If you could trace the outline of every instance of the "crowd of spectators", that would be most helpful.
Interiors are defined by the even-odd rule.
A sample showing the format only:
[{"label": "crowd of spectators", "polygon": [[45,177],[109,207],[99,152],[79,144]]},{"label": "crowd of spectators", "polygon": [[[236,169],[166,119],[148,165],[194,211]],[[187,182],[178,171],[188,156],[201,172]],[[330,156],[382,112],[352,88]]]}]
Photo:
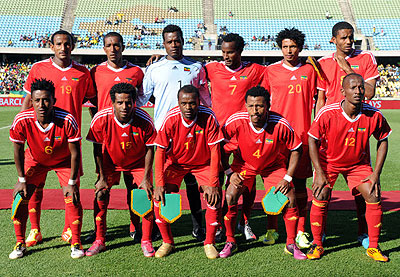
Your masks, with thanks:
[{"label": "crowd of spectators", "polygon": [[398,98],[400,97],[400,67],[395,65],[391,65],[389,64],[385,66],[381,64],[377,67],[381,78],[377,81],[376,88],[376,97],[379,98],[393,97]]},{"label": "crowd of spectators", "polygon": [[24,83],[28,75],[30,69],[32,65],[30,62],[25,63],[0,63],[0,94],[8,94],[13,91],[22,91]]},{"label": "crowd of spectators", "polygon": [[86,36],[82,36],[78,35],[77,34],[76,43],[77,48],[90,48],[95,45],[98,45],[100,41],[102,41],[104,37],[104,34],[101,32],[96,32],[94,33],[86,34]]}]

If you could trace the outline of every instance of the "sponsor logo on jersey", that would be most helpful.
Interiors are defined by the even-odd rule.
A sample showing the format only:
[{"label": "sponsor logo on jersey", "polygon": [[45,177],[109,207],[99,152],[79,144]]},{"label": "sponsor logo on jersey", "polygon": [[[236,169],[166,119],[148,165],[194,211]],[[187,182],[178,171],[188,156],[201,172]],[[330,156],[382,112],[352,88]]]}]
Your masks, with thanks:
[{"label": "sponsor logo on jersey", "polygon": [[116,81],[121,81],[119,77],[118,76],[113,80]]},{"label": "sponsor logo on jersey", "polygon": [[124,132],[121,136],[123,137],[127,137],[128,135]]},{"label": "sponsor logo on jersey", "polygon": [[273,143],[273,139],[266,139],[266,143],[271,144]]},{"label": "sponsor logo on jersey", "polygon": [[64,81],[67,81],[67,78],[65,76],[60,80]]},{"label": "sponsor logo on jersey", "polygon": [[140,134],[137,132],[132,132],[133,136],[138,136]]},{"label": "sponsor logo on jersey", "polygon": [[301,76],[301,80],[307,80],[308,78],[308,76]]},{"label": "sponsor logo on jersey", "polygon": [[175,66],[171,69],[174,70],[178,69],[177,66]]},{"label": "sponsor logo on jersey", "polygon": [[49,141],[51,140],[47,137],[43,140],[45,141]]},{"label": "sponsor logo on jersey", "polygon": [[57,141],[61,141],[61,136],[55,136],[55,140]]},{"label": "sponsor logo on jersey", "polygon": [[191,71],[189,67],[184,67],[184,71],[190,72]]},{"label": "sponsor logo on jersey", "polygon": [[296,76],[293,75],[290,80],[297,80]]},{"label": "sponsor logo on jersey", "polygon": [[366,128],[358,128],[357,130],[360,132],[365,132],[366,130]]},{"label": "sponsor logo on jersey", "polygon": [[248,79],[248,77],[246,76],[240,76],[240,79],[243,80]]},{"label": "sponsor logo on jersey", "polygon": [[232,76],[232,78],[230,80],[234,81],[237,80],[235,76]]},{"label": "sponsor logo on jersey", "polygon": [[203,134],[203,130],[196,130],[195,133],[198,134]]},{"label": "sponsor logo on jersey", "polygon": [[73,81],[79,81],[79,78],[72,78]]},{"label": "sponsor logo on jersey", "polygon": [[353,128],[351,128],[347,131],[350,132],[355,132]]},{"label": "sponsor logo on jersey", "polygon": [[256,142],[256,144],[258,144],[262,143],[262,142],[259,138]]},{"label": "sponsor logo on jersey", "polygon": [[357,65],[351,65],[351,68],[354,69],[359,69],[359,66]]},{"label": "sponsor logo on jersey", "polygon": [[193,136],[190,132],[187,136],[187,138],[189,138],[193,137]]},{"label": "sponsor logo on jersey", "polygon": [[127,81],[132,82],[134,80],[131,78],[126,78]]}]

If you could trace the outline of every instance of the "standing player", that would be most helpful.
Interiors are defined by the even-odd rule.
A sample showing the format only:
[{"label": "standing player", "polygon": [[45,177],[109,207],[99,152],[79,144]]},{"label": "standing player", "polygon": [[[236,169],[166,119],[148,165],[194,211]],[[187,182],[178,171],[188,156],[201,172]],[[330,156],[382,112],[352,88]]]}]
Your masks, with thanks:
[{"label": "standing player", "polygon": [[[22,193],[23,200],[18,209],[13,220],[17,243],[10,255],[9,259],[15,259],[23,257],[26,250],[25,238],[26,224],[28,216],[28,202],[33,192],[40,184],[44,184],[48,171],[54,170],[58,177],[64,194],[65,206],[69,226],[71,226],[72,235],[71,258],[79,258],[84,256],[80,240],[82,221],[82,208],[79,198],[79,174],[81,155],[79,142],[81,138],[78,125],[73,116],[64,110],[53,106],[56,100],[54,84],[50,81],[43,79],[31,81],[31,101],[34,107],[19,113],[15,118],[10,130],[10,139],[13,143],[16,168],[19,177],[14,189],[14,198],[17,193]],[[24,154],[24,146],[26,140],[28,147]]]},{"label": "standing player", "polygon": [[[307,255],[309,259],[319,259],[324,252],[322,244],[322,237],[327,215],[327,211],[332,189],[339,174],[343,175],[352,193],[361,193],[366,203],[366,218],[368,227],[369,245],[366,254],[376,261],[387,262],[388,258],[382,253],[378,246],[378,241],[381,229],[382,211],[380,200],[380,177],[388,149],[388,140],[391,130],[386,120],[379,110],[363,102],[365,94],[364,80],[360,74],[352,73],[344,77],[342,92],[345,98],[340,102],[322,108],[316,116],[309,132],[309,140],[310,156],[315,169],[313,188],[313,202],[310,214],[311,228],[314,239],[314,243]],[[369,139],[372,135],[378,140],[376,161],[374,170],[372,170],[370,156]]]},{"label": "standing player", "polygon": [[[226,196],[228,211],[224,218],[227,238],[227,242],[220,254],[221,259],[231,256],[233,252],[237,251],[237,246],[234,236],[237,212],[237,200],[245,190],[251,191],[256,175],[261,175],[266,190],[273,186],[288,197],[290,202],[283,212],[283,217],[286,225],[287,237],[285,252],[294,256],[295,259],[303,260],[307,257],[300,251],[295,242],[298,213],[294,192],[292,188],[291,181],[302,152],[301,141],[297,136],[287,120],[276,113],[269,112],[270,104],[270,97],[268,93],[263,87],[257,86],[246,91],[245,100],[247,111],[233,114],[227,121],[224,127],[225,136],[228,141],[232,139],[237,148],[234,152],[234,160],[231,166],[230,184],[227,189]],[[286,170],[285,156],[277,154],[282,152],[284,148],[289,149],[289,165]],[[224,168],[229,170],[228,166],[228,155],[224,155]]]},{"label": "standing player", "polygon": [[[263,78],[265,67],[255,63],[246,62],[242,62],[241,56],[244,46],[244,40],[239,34],[230,33],[223,37],[221,47],[222,51],[223,61],[219,62],[211,62],[206,65],[207,78],[210,82],[211,90],[212,109],[216,116],[219,123],[223,126],[231,115],[237,112],[246,110],[245,105],[245,97],[246,91],[255,86],[260,84]],[[257,239],[249,224],[250,215],[256,194],[256,186],[253,186],[252,192],[244,191],[243,196],[243,205],[242,216],[238,228],[245,236],[248,241]]]},{"label": "standing player", "polygon": [[[132,64],[126,60],[124,60],[122,54],[125,48],[123,41],[123,37],[119,33],[111,32],[106,34],[103,40],[104,45],[103,49],[107,56],[107,61],[100,64],[93,68],[90,73],[94,82],[97,95],[97,107],[99,111],[112,106],[110,95],[109,96],[110,90],[115,84],[123,82],[130,83],[140,91],[142,90],[142,85],[144,74],[140,67]],[[131,211],[130,212],[130,236],[136,241],[140,236],[137,231],[139,226],[140,218]],[[124,180],[128,183],[132,183],[132,179],[128,175],[124,175]],[[127,202],[130,203],[130,192],[127,195]]]},{"label": "standing player", "polygon": [[[300,248],[309,248],[311,245],[307,238],[309,234],[305,232],[305,221],[307,213],[307,198],[306,179],[312,176],[312,172],[311,163],[308,152],[308,137],[307,133],[311,125],[311,117],[313,105],[313,98],[316,94],[316,73],[311,64],[303,64],[299,58],[299,53],[302,51],[305,39],[305,35],[297,29],[293,28],[291,29],[285,29],[277,34],[276,41],[282,52],[283,56],[282,60],[267,67],[264,80],[262,84],[270,93],[271,97],[271,110],[279,114],[287,119],[303,143],[303,154],[293,176],[293,182],[295,189],[296,201],[299,212],[296,241]],[[268,230],[263,243],[270,244],[274,244],[276,235],[274,236],[277,226],[277,216],[268,216]]]},{"label": "standing player", "polygon": [[[106,249],[105,244],[107,206],[109,202],[110,190],[113,185],[119,184],[120,174],[121,171],[130,176],[131,183],[127,184],[128,194],[132,191],[131,187],[138,188],[146,190],[149,200],[152,200],[152,169],[154,153],[153,142],[156,136],[156,132],[150,116],[143,110],[134,106],[136,95],[136,90],[131,84],[125,83],[120,83],[113,86],[109,93],[113,106],[100,111],[93,118],[87,138],[90,141],[94,142],[94,156],[99,175],[96,185],[95,198],[94,215],[96,230],[96,239],[91,247],[86,252],[86,256],[93,256]],[[154,219],[153,212],[149,212],[143,219],[142,225],[143,233],[141,245],[143,252],[146,257],[150,257],[154,256],[155,252],[152,246],[151,237],[151,233]]]},{"label": "standing player", "polygon": [[[50,48],[54,53],[54,57],[35,63],[32,68],[24,85],[24,90],[27,94],[22,105],[22,111],[32,107],[31,96],[31,84],[36,79],[45,77],[53,82],[55,87],[55,95],[58,100],[57,106],[72,114],[78,123],[79,133],[81,124],[82,106],[86,99],[90,99],[95,97],[95,93],[89,71],[83,66],[71,60],[71,52],[74,48],[75,44],[72,35],[65,31],[61,30],[54,33],[51,37],[50,42]],[[29,202],[29,216],[31,223],[31,231],[26,241],[28,247],[33,246],[42,240],[40,229],[41,202],[43,197],[43,189],[44,183],[41,183],[36,189]],[[69,242],[71,239],[71,230],[67,223],[69,217],[66,213],[64,230],[62,236],[63,240]]]},{"label": "standing player", "polygon": [[[146,71],[143,83],[143,95],[138,97],[137,104],[140,107],[147,103],[152,95],[155,97],[154,116],[155,128],[159,130],[168,111],[178,104],[176,96],[176,92],[184,86],[190,84],[199,89],[201,102],[206,106],[210,106],[210,98],[204,69],[200,63],[183,56],[183,47],[184,43],[182,30],[177,25],[168,25],[163,30],[163,42],[167,55],[158,62],[149,66]],[[204,238],[204,233],[202,227],[202,213],[200,197],[196,181],[192,174],[188,174],[185,178],[187,195],[190,206],[193,224],[193,230],[192,235],[201,242]]]},{"label": "standing player", "polygon": [[[377,69],[377,64],[375,58],[372,53],[353,49],[354,39],[354,30],[351,24],[344,22],[339,22],[332,27],[332,37],[331,42],[336,45],[336,52],[320,59],[319,62],[321,68],[324,81],[318,80],[318,100],[316,106],[316,114],[326,103],[327,105],[338,102],[344,98],[341,92],[343,78],[348,74],[353,73],[358,73],[365,79],[365,95],[367,99],[373,98],[375,94],[375,86],[379,76]],[[358,241],[366,248],[368,248],[368,244],[367,227],[365,219],[365,201],[360,194],[355,197],[359,227],[358,232]]]},{"label": "standing player", "polygon": [[200,105],[200,97],[198,89],[190,85],[185,85],[178,91],[178,100],[179,106],[174,108],[169,111],[158,133],[156,140],[157,145],[155,167],[156,181],[154,209],[156,217],[156,222],[160,230],[164,242],[154,255],[160,258],[168,255],[174,248],[174,242],[170,226],[160,215],[160,205],[165,203],[165,193],[178,192],[183,178],[187,173],[192,173],[199,182],[199,188],[207,202],[206,221],[206,238],[204,242],[204,248],[206,255],[210,260],[218,257],[218,253],[214,246],[215,234],[219,224],[218,219],[221,208],[221,189],[218,178],[220,161],[220,142],[224,139],[218,123],[212,111],[208,108]]}]

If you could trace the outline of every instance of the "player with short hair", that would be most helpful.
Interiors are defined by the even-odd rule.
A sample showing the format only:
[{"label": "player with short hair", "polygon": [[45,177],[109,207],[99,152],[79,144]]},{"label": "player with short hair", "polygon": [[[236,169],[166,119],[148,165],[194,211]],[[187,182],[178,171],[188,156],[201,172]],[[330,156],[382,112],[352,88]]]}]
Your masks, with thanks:
[{"label": "player with short hair", "polygon": [[[14,156],[17,172],[19,177],[14,189],[14,198],[17,193],[21,193],[23,200],[18,209],[13,220],[17,243],[10,255],[9,259],[16,259],[24,256],[26,249],[25,238],[26,224],[28,216],[28,202],[34,190],[38,187],[44,185],[48,171],[55,170],[63,190],[67,218],[72,233],[71,258],[79,258],[85,256],[80,240],[82,221],[82,208],[79,197],[79,185],[81,153],[79,141],[81,140],[78,124],[73,116],[64,110],[54,106],[56,100],[55,95],[55,88],[53,82],[45,79],[36,79],[31,81],[31,100],[33,107],[16,115],[10,130],[10,139],[13,143],[14,149]],[[24,154],[25,140],[28,146]]]},{"label": "player with short hair", "polygon": [[[226,230],[227,240],[224,248],[220,253],[220,258],[227,258],[237,251],[237,245],[234,237],[238,203],[238,199],[245,190],[251,190],[256,176],[261,174],[266,191],[273,186],[289,198],[289,203],[282,213],[286,225],[287,239],[284,251],[300,261],[308,258],[300,251],[295,242],[296,230],[298,219],[298,210],[291,180],[301,155],[302,149],[302,143],[287,120],[275,112],[270,112],[270,97],[268,93],[263,87],[257,86],[246,91],[245,100],[247,112],[234,113],[227,121],[224,127],[224,133],[228,142],[224,148],[226,152],[222,158],[224,169],[234,172],[229,175],[230,183],[226,192],[226,199],[228,206],[228,211],[224,218]],[[290,150],[288,168],[285,162],[285,157],[276,154],[282,152],[284,148]],[[232,151],[234,155],[234,159],[230,168],[228,163],[229,155]]]},{"label": "player with short hair", "polygon": [[219,224],[218,220],[220,211],[221,197],[221,188],[218,178],[220,159],[220,142],[224,139],[218,123],[213,112],[208,108],[200,105],[200,97],[199,90],[190,84],[181,88],[178,93],[178,106],[168,112],[157,135],[156,142],[157,148],[155,158],[155,164],[156,186],[154,194],[154,209],[157,223],[164,242],[154,255],[159,258],[166,256],[174,250],[174,242],[170,225],[160,215],[160,206],[165,204],[165,193],[178,192],[183,178],[187,173],[193,173],[199,184],[199,189],[207,201],[206,220],[206,237],[204,243],[204,248],[206,255],[210,260],[218,257],[218,253],[214,246],[215,234]]},{"label": "player with short hair", "polygon": [[[89,72],[87,68],[77,63],[71,59],[71,51],[75,48],[74,38],[70,33],[63,30],[53,33],[50,39],[50,47],[55,56],[33,64],[27,79],[24,85],[24,91],[27,93],[21,109],[22,111],[32,107],[31,96],[31,85],[35,79],[44,78],[53,82],[55,87],[55,97],[58,99],[57,106],[72,114],[78,123],[79,133],[81,128],[82,106],[88,99],[94,99],[95,93],[92,80]],[[38,186],[29,201],[29,216],[31,223],[31,231],[26,241],[28,247],[33,246],[42,241],[42,236],[40,230],[40,224],[41,204],[43,197],[43,183]],[[71,239],[71,230],[67,223],[68,221],[67,215],[65,215],[65,224],[62,237],[68,243]]]},{"label": "player with short hair", "polygon": [[[348,74],[353,73],[358,73],[365,79],[365,98],[372,99],[375,94],[375,88],[376,82],[379,78],[379,74],[377,68],[377,63],[373,54],[367,51],[356,50],[353,48],[354,40],[354,29],[352,25],[343,21],[335,24],[332,29],[332,35],[331,42],[335,44],[336,50],[334,53],[319,59],[319,65],[322,71],[323,81],[318,78],[318,100],[316,104],[316,114],[325,104],[328,105],[338,102],[344,98],[341,92],[343,78]],[[368,248],[367,224],[365,218],[365,201],[359,193],[355,198],[357,210],[358,224],[358,241],[362,244],[364,248]]]},{"label": "player with short hair", "polygon": [[[211,102],[206,77],[205,71],[201,63],[189,58],[183,56],[183,48],[184,42],[182,30],[179,26],[173,25],[167,25],[163,30],[163,42],[167,55],[157,62],[150,65],[146,70],[143,82],[143,95],[138,95],[137,105],[140,107],[147,103],[151,96],[155,96],[154,117],[155,128],[159,130],[166,115],[169,110],[178,105],[176,94],[177,91],[186,85],[192,85],[199,89],[200,93],[200,102],[206,106],[210,106]],[[184,178],[186,185],[186,190],[192,216],[193,228],[192,235],[201,242],[204,238],[204,234],[202,226],[202,213],[200,196],[195,178],[190,173]]]},{"label": "player with short hair", "polygon": [[[93,244],[86,252],[86,256],[93,256],[106,249],[105,243],[106,239],[106,213],[112,186],[119,184],[121,172],[129,176],[131,181],[127,186],[129,196],[133,187],[146,190],[149,200],[152,200],[152,168],[154,153],[153,142],[156,136],[156,132],[150,115],[142,109],[135,107],[136,91],[135,87],[128,83],[118,83],[113,86],[109,93],[113,106],[102,110],[95,115],[86,139],[94,143],[94,156],[99,175],[96,183],[94,215],[96,230],[96,239]],[[146,257],[153,257],[155,252],[152,246],[151,235],[154,216],[151,212],[143,217],[142,226],[143,232],[141,244],[143,252]],[[130,200],[127,205],[130,207]]]},{"label": "player with short hair", "polygon": [[[271,93],[271,110],[279,114],[289,121],[290,124],[302,141],[303,153],[293,176],[293,183],[295,188],[296,202],[299,212],[296,241],[300,248],[309,248],[311,244],[307,238],[309,234],[305,232],[305,221],[307,214],[307,196],[306,179],[312,176],[311,161],[308,152],[308,137],[307,133],[311,125],[311,118],[313,106],[313,98],[317,94],[316,81],[317,75],[312,65],[304,63],[300,60],[299,55],[303,48],[305,39],[305,34],[295,28],[289,29],[285,28],[277,34],[276,41],[283,54],[283,60],[268,66],[265,72],[264,79],[262,85]],[[268,216],[268,222],[267,233],[263,241],[266,245],[275,243],[277,224],[277,216]]]},{"label": "player with short hair", "polygon": [[[380,190],[380,177],[388,149],[388,140],[391,130],[385,118],[379,110],[363,102],[365,94],[365,83],[361,75],[354,73],[344,76],[342,92],[345,98],[340,102],[325,106],[317,114],[309,132],[309,142],[310,156],[314,166],[313,199],[310,215],[311,228],[315,242],[306,256],[310,259],[319,259],[324,253],[322,238],[327,215],[327,211],[332,189],[339,174],[343,175],[352,193],[360,193],[365,200],[366,206],[366,219],[368,227],[369,245],[366,254],[376,261],[387,262],[388,258],[382,253],[378,246],[378,241],[382,223],[382,212]],[[376,161],[374,171],[371,166],[369,139],[372,135],[378,140]]]},{"label": "player with short hair", "polygon": [[[107,61],[104,62],[91,69],[90,73],[94,82],[98,100],[97,105],[98,111],[111,107],[113,105],[110,96],[110,89],[116,84],[123,82],[131,84],[137,88],[138,94],[141,94],[144,74],[141,68],[123,59],[123,52],[125,48],[122,36],[116,32],[109,32],[104,37],[103,41],[104,45],[103,49],[107,56]],[[140,233],[137,231],[140,224],[140,217],[130,211],[130,237],[136,241],[140,240]],[[132,181],[129,175],[124,175],[124,179],[129,185]],[[90,240],[95,237],[95,233],[91,233],[94,234],[86,239]],[[130,203],[130,194],[127,194],[127,202]]]}]

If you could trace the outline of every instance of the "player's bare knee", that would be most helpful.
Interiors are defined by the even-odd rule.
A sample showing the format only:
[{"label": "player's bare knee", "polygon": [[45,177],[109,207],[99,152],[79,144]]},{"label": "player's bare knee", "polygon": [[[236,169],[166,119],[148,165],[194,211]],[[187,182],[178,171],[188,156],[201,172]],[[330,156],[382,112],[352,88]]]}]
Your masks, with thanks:
[{"label": "player's bare knee", "polygon": [[228,206],[236,205],[237,203],[237,197],[233,191],[228,189],[228,191],[227,191],[225,196],[226,200]]},{"label": "player's bare knee", "polygon": [[101,201],[107,200],[109,196],[109,191],[105,189],[101,190],[96,193],[96,200]]},{"label": "player's bare knee", "polygon": [[294,192],[294,190],[292,189],[285,195],[287,196],[289,200],[288,207],[290,208],[294,208],[296,205],[296,198]]},{"label": "player's bare knee", "polygon": [[315,199],[319,201],[329,201],[330,199],[331,194],[331,190],[328,188],[324,188],[318,196],[314,196]]}]

